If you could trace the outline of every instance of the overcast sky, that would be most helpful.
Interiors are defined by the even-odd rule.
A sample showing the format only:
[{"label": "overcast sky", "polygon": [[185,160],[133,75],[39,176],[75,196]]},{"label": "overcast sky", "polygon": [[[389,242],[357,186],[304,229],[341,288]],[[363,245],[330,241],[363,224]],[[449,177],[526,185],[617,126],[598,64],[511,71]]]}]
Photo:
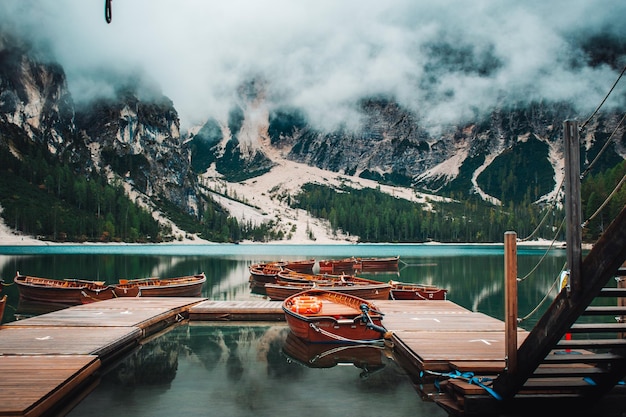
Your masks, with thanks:
[{"label": "overcast sky", "polygon": [[[620,72],[605,66],[590,68],[575,41],[604,32],[625,38],[626,0],[439,0],[435,1],[407,0],[113,0],[112,24],[104,22],[104,0],[1,0],[0,21],[43,45],[63,66],[76,102],[111,91],[114,78],[101,76],[106,71],[141,73],[174,102],[184,128],[212,117],[223,119],[235,101],[237,86],[253,77],[265,81],[270,105],[288,104],[304,108],[313,121],[331,126],[351,119],[356,99],[377,94],[390,95],[432,124],[464,121],[499,104],[521,100],[567,100],[577,104],[582,111],[592,111],[608,91]],[[606,106],[625,96],[623,85]]]}]

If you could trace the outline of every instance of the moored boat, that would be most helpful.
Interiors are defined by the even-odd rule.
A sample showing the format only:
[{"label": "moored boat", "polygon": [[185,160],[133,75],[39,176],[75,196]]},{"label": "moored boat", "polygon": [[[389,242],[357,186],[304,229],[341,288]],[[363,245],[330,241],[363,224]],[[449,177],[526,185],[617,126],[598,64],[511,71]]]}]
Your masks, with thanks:
[{"label": "moored boat", "polygon": [[194,275],[184,276],[173,278],[150,278],[126,280],[120,280],[120,283],[114,285],[114,292],[117,297],[131,296],[150,297],[197,297],[201,296],[202,285],[206,282],[206,277],[204,273]]},{"label": "moored boat", "polygon": [[96,300],[85,296],[85,289],[93,290],[94,294],[102,292],[112,291],[110,287],[103,282],[72,279],[67,279],[63,280],[37,277],[22,275],[18,272],[15,277],[14,281],[18,287],[20,297],[31,301],[50,302],[71,305],[86,303]]},{"label": "moored boat", "polygon": [[[370,300],[386,300],[390,298],[391,284],[348,275],[343,276],[323,275],[313,275],[290,272],[279,274],[277,282],[265,284],[265,292],[268,297],[273,300],[283,300],[287,297],[310,288],[316,288],[348,294]],[[289,277],[283,280],[282,277]]]},{"label": "moored boat", "polygon": [[70,305],[84,304],[116,297],[132,296],[157,297],[171,297],[200,296],[202,287],[206,279],[205,273],[174,278],[151,278],[128,280],[120,280],[120,283],[108,285],[103,282],[74,279],[68,279],[62,280],[21,275],[18,271],[14,281],[18,286],[21,298],[32,301]]},{"label": "moored boat", "polygon": [[358,262],[356,258],[350,257],[351,258],[337,259],[332,259],[322,260],[318,261],[320,272],[331,273],[346,271],[352,271],[358,268]]},{"label": "moored boat", "polygon": [[445,300],[447,297],[447,289],[440,288],[434,285],[430,285],[411,283],[405,283],[391,280],[389,283],[391,286],[390,299],[399,300]]},{"label": "moored boat", "polygon": [[286,261],[285,268],[293,271],[300,272],[312,272],[315,265],[316,261],[315,259],[309,259],[305,260],[296,260]]},{"label": "moored boat", "polygon": [[399,256],[395,256],[393,257],[384,257],[356,258],[358,267],[354,269],[359,269],[365,271],[392,271],[398,269],[399,261]]},{"label": "moored boat", "polygon": [[274,282],[279,272],[283,271],[287,264],[287,262],[271,262],[269,263],[262,263],[254,264],[250,265],[249,270],[252,280],[262,283],[269,282]]},{"label": "moored boat", "polygon": [[374,343],[382,341],[385,337],[389,337],[387,330],[382,327],[382,319],[383,315],[373,303],[362,298],[346,294],[318,289],[312,289],[301,292],[289,297],[283,301],[282,308],[285,313],[285,317],[291,331],[295,336],[312,343]]}]

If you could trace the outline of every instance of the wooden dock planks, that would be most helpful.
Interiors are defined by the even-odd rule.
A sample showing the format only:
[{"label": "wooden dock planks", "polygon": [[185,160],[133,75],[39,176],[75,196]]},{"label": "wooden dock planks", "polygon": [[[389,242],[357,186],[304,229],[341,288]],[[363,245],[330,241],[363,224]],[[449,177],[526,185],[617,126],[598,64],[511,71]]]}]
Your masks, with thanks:
[{"label": "wooden dock planks", "polygon": [[227,321],[231,320],[250,321],[284,321],[285,319],[281,301],[273,301],[262,300],[258,301],[206,301],[193,306],[189,311],[189,316],[190,320],[208,320]]},{"label": "wooden dock planks", "polygon": [[[3,376],[2,386],[11,387],[29,386],[29,394],[23,400],[31,405],[7,401],[0,408],[0,415],[38,415],[39,410],[47,410],[63,398],[63,394],[74,390],[83,383],[101,366],[104,359],[142,341],[163,323],[171,323],[187,316],[193,321],[284,321],[284,314],[281,301],[217,301],[198,298],[119,298],[69,308],[0,326],[0,371]],[[478,369],[496,371],[504,368],[504,323],[481,313],[472,312],[450,301],[377,300],[373,303],[384,313],[383,325],[393,333],[392,339],[396,354],[402,357],[403,365],[408,363],[407,370],[415,375],[422,370],[447,371],[460,367],[466,370]],[[7,373],[10,366],[25,370]],[[523,341],[526,333],[520,330],[519,344]],[[33,379],[32,383],[23,382],[29,378]]]},{"label": "wooden dock planks", "polygon": [[92,326],[78,327],[74,326],[70,327],[59,326],[56,320],[55,325],[26,327],[18,326],[0,326],[0,355],[94,355],[104,358],[125,346],[138,342],[142,337],[142,330],[134,326],[124,327],[104,327]]},{"label": "wooden dock planks", "polygon": [[[430,300],[425,302],[405,301],[385,301],[376,303],[385,314],[383,325],[393,333],[392,339],[396,350],[410,362],[414,370],[428,370],[442,372],[452,371],[454,362],[463,363],[466,368],[471,367],[470,363],[475,362],[479,368],[503,370],[505,362],[505,343],[504,322],[481,313],[470,311],[447,300]],[[518,344],[523,341],[527,332],[520,330],[518,334]]]},{"label": "wooden dock planks", "polygon": [[39,316],[6,324],[0,327],[0,416],[30,416],[48,415],[67,402],[81,397],[96,381],[96,372],[105,363],[114,359],[136,346],[149,335],[184,318],[191,306],[206,299],[185,297],[167,298],[162,297],[146,298],[120,298],[67,308]]},{"label": "wooden dock planks", "polygon": [[97,356],[85,355],[55,356],[0,356],[0,411],[0,416],[20,416],[35,417],[49,412],[53,409],[67,396],[76,394],[96,372],[100,366],[100,362]]}]

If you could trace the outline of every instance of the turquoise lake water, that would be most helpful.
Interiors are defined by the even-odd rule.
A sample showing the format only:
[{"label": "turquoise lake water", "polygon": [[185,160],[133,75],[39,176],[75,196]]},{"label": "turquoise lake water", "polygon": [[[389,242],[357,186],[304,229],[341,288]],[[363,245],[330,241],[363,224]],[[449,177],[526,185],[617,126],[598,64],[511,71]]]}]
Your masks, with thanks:
[{"label": "turquoise lake water", "polygon": [[[96,389],[71,412],[69,416],[205,416],[271,416],[281,414],[304,416],[446,416],[445,412],[433,403],[422,399],[404,371],[384,350],[367,352],[367,363],[356,366],[351,363],[319,368],[329,353],[318,354],[319,360],[304,365],[286,349],[289,330],[281,323],[257,324],[192,323],[177,327],[142,347],[105,374]],[[80,278],[114,282],[122,278],[138,278],[151,276],[172,277],[203,272],[208,276],[202,296],[218,300],[257,300],[263,297],[250,291],[248,265],[256,262],[286,259],[361,257],[400,255],[399,272],[365,275],[381,281],[395,280],[432,284],[449,289],[448,299],[468,309],[504,319],[504,262],[502,245],[271,245],[257,244],[217,245],[80,245],[13,247],[0,247],[0,277],[9,284],[16,273],[53,278]],[[520,246],[518,250],[518,276],[522,277],[532,270],[533,274],[519,284],[519,316],[523,317],[538,305],[552,286],[566,260],[565,250]],[[20,301],[16,286],[10,285],[3,289],[10,296],[4,322],[44,313],[46,309]],[[521,326],[530,329],[544,309],[540,307],[536,314],[523,321]],[[361,357],[350,352],[332,352],[336,356]]]}]

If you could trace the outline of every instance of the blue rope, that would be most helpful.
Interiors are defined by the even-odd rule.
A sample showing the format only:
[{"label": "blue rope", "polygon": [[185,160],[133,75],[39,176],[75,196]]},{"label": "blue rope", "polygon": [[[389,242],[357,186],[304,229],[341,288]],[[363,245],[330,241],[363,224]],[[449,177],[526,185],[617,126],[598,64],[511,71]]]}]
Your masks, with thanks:
[{"label": "blue rope", "polygon": [[[426,371],[425,372],[429,374],[443,377],[447,377],[453,379],[460,379],[464,380],[470,384],[476,385],[482,388],[494,398],[500,401],[503,399],[494,389],[485,384],[493,381],[493,379],[486,377],[476,377],[473,372],[466,372],[462,373],[457,370],[451,372],[447,373],[442,373],[431,371]],[[440,391],[438,380],[435,380],[435,387]],[[423,377],[424,371],[420,373],[420,377]]]}]

